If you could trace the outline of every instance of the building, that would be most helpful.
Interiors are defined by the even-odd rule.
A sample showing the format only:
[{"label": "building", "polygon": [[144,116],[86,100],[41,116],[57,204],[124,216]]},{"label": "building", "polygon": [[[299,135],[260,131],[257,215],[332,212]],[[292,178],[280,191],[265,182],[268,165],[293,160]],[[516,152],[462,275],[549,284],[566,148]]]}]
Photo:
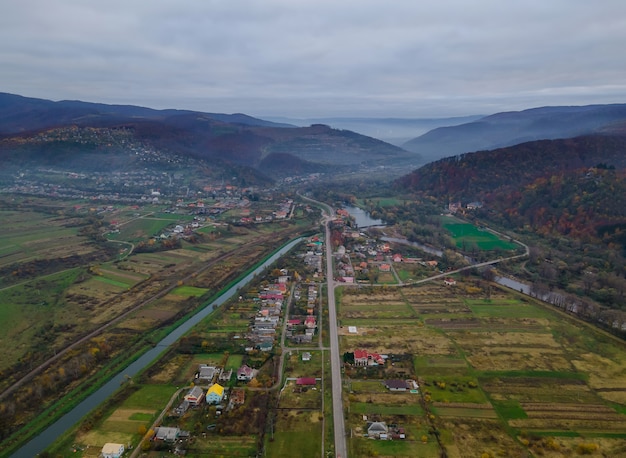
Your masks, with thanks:
[{"label": "building", "polygon": [[219,371],[216,367],[203,364],[200,364],[198,370],[198,377],[196,377],[200,380],[203,380],[211,382],[212,381],[214,377]]},{"label": "building", "polygon": [[385,361],[379,354],[375,353],[370,353],[365,350],[356,349],[354,352],[354,365],[362,367],[371,366],[384,365]]},{"label": "building", "polygon": [[211,386],[208,390],[206,394],[205,399],[207,404],[219,404],[223,400],[224,396],[224,388],[220,385],[216,383]]},{"label": "building", "polygon": [[179,436],[181,432],[179,428],[167,427],[156,427],[155,430],[155,434],[154,439],[157,440],[172,442],[176,441]]},{"label": "building", "polygon": [[305,327],[310,329],[314,329],[316,326],[316,320],[314,316],[307,316],[304,323]]},{"label": "building", "polygon": [[384,440],[388,438],[387,436],[388,432],[388,428],[385,422],[372,422],[367,424],[367,429],[368,437]]},{"label": "building", "polygon": [[403,380],[393,379],[391,380],[385,380],[384,384],[388,390],[392,391],[407,391],[408,387],[407,381]]},{"label": "building", "polygon": [[316,384],[316,379],[312,377],[300,377],[302,378],[297,378],[296,383],[297,386],[315,386]]},{"label": "building", "polygon": [[104,458],[118,458],[122,456],[125,450],[124,445],[115,443],[106,443],[102,448],[101,453]]},{"label": "building", "polygon": [[249,381],[253,378],[255,374],[253,369],[246,365],[243,365],[238,369],[237,374],[237,380],[242,381]]},{"label": "building", "polygon": [[218,380],[224,382],[228,382],[232,376],[233,372],[233,370],[231,369],[227,371],[221,371],[220,376],[219,374]]},{"label": "building", "polygon": [[240,389],[235,389],[230,392],[230,402],[233,406],[236,405],[241,405],[245,403],[245,391]]},{"label": "building", "polygon": [[197,406],[201,403],[204,398],[204,392],[202,388],[198,386],[194,386],[194,387],[190,389],[186,395],[185,394],[184,400],[188,401],[191,406]]}]

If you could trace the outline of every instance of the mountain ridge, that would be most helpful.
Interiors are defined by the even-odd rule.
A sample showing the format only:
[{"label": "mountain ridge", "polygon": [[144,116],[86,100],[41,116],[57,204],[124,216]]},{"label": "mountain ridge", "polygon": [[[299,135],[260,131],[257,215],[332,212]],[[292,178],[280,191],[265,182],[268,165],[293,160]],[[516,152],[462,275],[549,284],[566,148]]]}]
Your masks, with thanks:
[{"label": "mountain ridge", "polygon": [[[284,160],[281,167],[275,167],[274,175],[288,175],[292,172],[285,166],[292,163],[294,170],[327,171],[335,167],[367,167],[399,160],[414,163],[420,161],[417,155],[376,139],[344,130],[334,129],[324,125],[300,127],[258,119],[244,114],[224,114],[206,113],[184,110],[158,110],[130,105],[109,105],[78,101],[64,101],[58,102],[0,93],[0,136],[8,141],[3,144],[4,156],[0,150],[0,160],[7,157],[6,149],[11,147],[10,139],[20,139],[13,143],[22,143],[46,130],[76,126],[89,128],[125,129],[132,134],[135,140],[152,145],[162,151],[178,154],[188,155],[210,161],[218,160],[267,171],[271,160],[263,162],[264,158],[273,153],[281,153]],[[295,159],[287,160],[285,155],[292,155]]]},{"label": "mountain ridge", "polygon": [[419,137],[413,139],[401,145],[406,149],[420,154],[428,161],[436,160],[445,157],[469,152],[496,149],[531,141],[548,139],[569,138],[602,132],[609,126],[616,123],[626,122],[626,104],[617,104],[577,106],[551,106],[532,108],[526,110],[496,113],[472,122],[454,126],[436,128]]}]

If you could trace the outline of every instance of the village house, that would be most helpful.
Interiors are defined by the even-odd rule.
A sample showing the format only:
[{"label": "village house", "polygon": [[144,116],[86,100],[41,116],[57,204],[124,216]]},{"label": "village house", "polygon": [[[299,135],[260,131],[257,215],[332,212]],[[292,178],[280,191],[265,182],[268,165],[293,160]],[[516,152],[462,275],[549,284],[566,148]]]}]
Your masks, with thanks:
[{"label": "village house", "polygon": [[224,382],[228,382],[232,376],[233,372],[233,370],[231,369],[227,371],[225,371],[225,370],[221,372],[218,378],[219,381]]},{"label": "village house", "polygon": [[310,361],[312,356],[310,352],[306,352],[302,353],[302,361]]},{"label": "village house", "polygon": [[194,387],[190,389],[186,395],[184,396],[184,400],[188,401],[191,406],[195,406],[199,405],[204,398],[204,392],[202,388],[198,386],[194,386]]},{"label": "village house", "polygon": [[190,405],[188,401],[187,400],[183,400],[173,411],[173,416],[177,416],[180,417],[184,415],[188,410]]},{"label": "village house", "polygon": [[248,366],[244,364],[238,369],[237,374],[237,380],[242,381],[249,381],[254,377],[255,373],[254,369],[253,369]]},{"label": "village house", "polygon": [[205,399],[207,404],[219,404],[223,400],[224,396],[224,388],[220,385],[216,383],[211,386],[208,390],[206,394]]},{"label": "village house", "polygon": [[398,263],[402,262],[403,259],[401,254],[394,254],[392,258],[392,260],[394,263]]},{"label": "village house", "polygon": [[385,422],[368,422],[367,427],[367,431],[368,437],[384,440],[388,439],[388,428]]},{"label": "village house", "polygon": [[162,441],[173,442],[177,440],[181,432],[179,428],[169,427],[156,427],[155,432],[154,439]]},{"label": "village house", "polygon": [[312,377],[302,377],[296,379],[296,385],[299,386],[315,386],[316,384],[316,379]]},{"label": "village house", "polygon": [[385,380],[384,384],[386,388],[390,390],[391,391],[407,391],[408,387],[406,380],[393,379],[391,380]]},{"label": "village house", "polygon": [[288,329],[301,324],[303,322],[299,319],[289,319],[287,325]]},{"label": "village house", "polygon": [[305,327],[309,329],[314,329],[316,326],[316,320],[314,316],[307,316],[304,322]]},{"label": "village house", "polygon": [[356,349],[354,352],[354,365],[360,367],[371,366],[384,365],[385,361],[379,354],[375,353],[370,353],[365,350]]},{"label": "village house", "polygon": [[216,367],[203,364],[200,364],[198,370],[197,378],[200,380],[211,382],[217,373],[221,372]]},{"label": "village house", "polygon": [[450,277],[445,277],[443,283],[448,286],[453,286],[457,284],[456,280]]},{"label": "village house", "polygon": [[125,450],[125,446],[123,444],[111,443],[106,443],[102,448],[101,453],[103,458],[118,458],[122,456]]}]

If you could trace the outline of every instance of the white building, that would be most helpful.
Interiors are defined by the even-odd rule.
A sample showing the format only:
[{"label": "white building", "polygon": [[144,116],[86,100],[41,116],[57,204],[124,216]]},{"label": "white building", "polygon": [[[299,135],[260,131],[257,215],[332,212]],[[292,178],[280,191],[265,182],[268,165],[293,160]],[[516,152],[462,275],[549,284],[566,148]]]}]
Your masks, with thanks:
[{"label": "white building", "polygon": [[103,447],[101,451],[103,458],[117,458],[121,457],[125,450],[125,446],[121,444],[111,443],[106,443]]}]

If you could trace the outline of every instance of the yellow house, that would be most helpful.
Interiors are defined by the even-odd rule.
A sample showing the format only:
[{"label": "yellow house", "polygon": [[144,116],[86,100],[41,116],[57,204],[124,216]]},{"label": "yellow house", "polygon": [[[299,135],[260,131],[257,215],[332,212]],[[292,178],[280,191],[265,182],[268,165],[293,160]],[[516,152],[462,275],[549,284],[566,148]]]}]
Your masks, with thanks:
[{"label": "yellow house", "polygon": [[207,391],[205,399],[207,404],[217,404],[221,402],[224,396],[224,387],[216,383],[211,386]]}]

